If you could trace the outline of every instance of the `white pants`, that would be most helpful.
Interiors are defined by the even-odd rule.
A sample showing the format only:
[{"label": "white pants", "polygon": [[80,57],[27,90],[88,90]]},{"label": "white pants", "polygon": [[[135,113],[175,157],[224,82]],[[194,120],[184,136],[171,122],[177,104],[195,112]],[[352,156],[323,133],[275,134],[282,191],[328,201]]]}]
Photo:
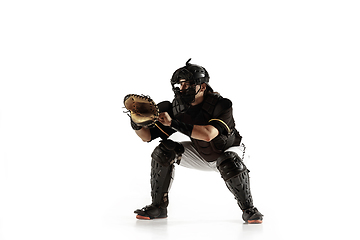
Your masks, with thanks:
[{"label": "white pants", "polygon": [[[180,142],[185,147],[185,151],[182,155],[181,161],[180,162],[180,166],[182,166],[188,168],[195,169],[203,171],[214,171],[218,172],[218,169],[216,167],[216,161],[211,162],[207,162],[197,151],[191,141]],[[246,149],[245,145],[241,142],[240,146],[231,147],[224,151],[227,152],[229,151],[236,152],[239,156],[244,161],[245,165],[248,157],[245,153],[245,149]]]}]

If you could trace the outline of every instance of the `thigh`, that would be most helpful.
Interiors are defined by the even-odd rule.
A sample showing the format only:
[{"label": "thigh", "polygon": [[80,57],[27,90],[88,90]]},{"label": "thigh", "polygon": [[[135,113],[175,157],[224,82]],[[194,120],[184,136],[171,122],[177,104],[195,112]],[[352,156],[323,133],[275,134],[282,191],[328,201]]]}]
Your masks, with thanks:
[{"label": "thigh", "polygon": [[184,147],[185,151],[182,155],[181,161],[180,162],[180,166],[182,166],[188,168],[200,170],[205,171],[218,171],[216,167],[216,161],[212,162],[207,162],[197,151],[194,146],[192,142],[188,141],[184,142],[180,142]]}]

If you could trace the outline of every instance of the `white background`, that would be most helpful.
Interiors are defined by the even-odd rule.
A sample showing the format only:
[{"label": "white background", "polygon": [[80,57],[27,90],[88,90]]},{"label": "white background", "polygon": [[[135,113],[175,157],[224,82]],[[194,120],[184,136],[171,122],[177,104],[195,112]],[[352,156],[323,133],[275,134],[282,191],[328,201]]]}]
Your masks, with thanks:
[{"label": "white background", "polygon": [[[5,1],[0,4],[0,239],[196,239],[271,239],[310,239],[330,237],[336,238],[359,239],[356,221],[359,214],[359,122],[360,10],[358,1],[155,1]],[[178,168],[170,195],[169,219],[148,222],[137,221],[132,211],[150,203],[150,154],[158,142],[144,143],[132,132],[128,118],[123,112],[122,98],[129,93],[148,94],[157,102],[173,98],[169,81],[173,71],[183,66],[190,57],[195,64],[205,66],[211,76],[210,83],[214,89],[232,100],[237,127],[243,136],[251,157],[247,164],[251,172],[251,186],[255,204],[265,216],[263,225],[243,225],[239,208],[218,174]]]}]

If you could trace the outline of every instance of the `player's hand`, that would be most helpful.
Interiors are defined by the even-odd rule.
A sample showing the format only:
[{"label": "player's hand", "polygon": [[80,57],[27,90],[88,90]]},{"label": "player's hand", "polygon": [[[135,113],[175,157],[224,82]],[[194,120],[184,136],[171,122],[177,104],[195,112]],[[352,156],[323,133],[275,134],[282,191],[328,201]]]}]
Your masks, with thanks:
[{"label": "player's hand", "polygon": [[158,121],[164,125],[165,126],[170,126],[171,124],[172,119],[168,113],[166,112],[162,112],[164,113],[160,113],[158,119]]}]

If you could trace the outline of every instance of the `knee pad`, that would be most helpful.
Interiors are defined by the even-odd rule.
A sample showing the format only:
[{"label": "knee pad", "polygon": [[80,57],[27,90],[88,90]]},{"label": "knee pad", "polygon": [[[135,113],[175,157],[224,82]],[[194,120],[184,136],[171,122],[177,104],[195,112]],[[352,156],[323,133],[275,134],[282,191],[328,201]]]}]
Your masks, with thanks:
[{"label": "knee pad", "polygon": [[237,153],[229,151],[222,154],[217,160],[217,167],[223,179],[226,181],[235,176],[236,176],[245,171],[248,171],[241,158],[239,157]]},{"label": "knee pad", "polygon": [[159,145],[159,146],[156,147],[151,155],[152,159],[157,162],[161,164],[163,166],[168,166],[174,163],[175,162],[179,163],[182,153],[184,153],[184,148],[181,144],[168,139],[164,140],[162,140]]}]

